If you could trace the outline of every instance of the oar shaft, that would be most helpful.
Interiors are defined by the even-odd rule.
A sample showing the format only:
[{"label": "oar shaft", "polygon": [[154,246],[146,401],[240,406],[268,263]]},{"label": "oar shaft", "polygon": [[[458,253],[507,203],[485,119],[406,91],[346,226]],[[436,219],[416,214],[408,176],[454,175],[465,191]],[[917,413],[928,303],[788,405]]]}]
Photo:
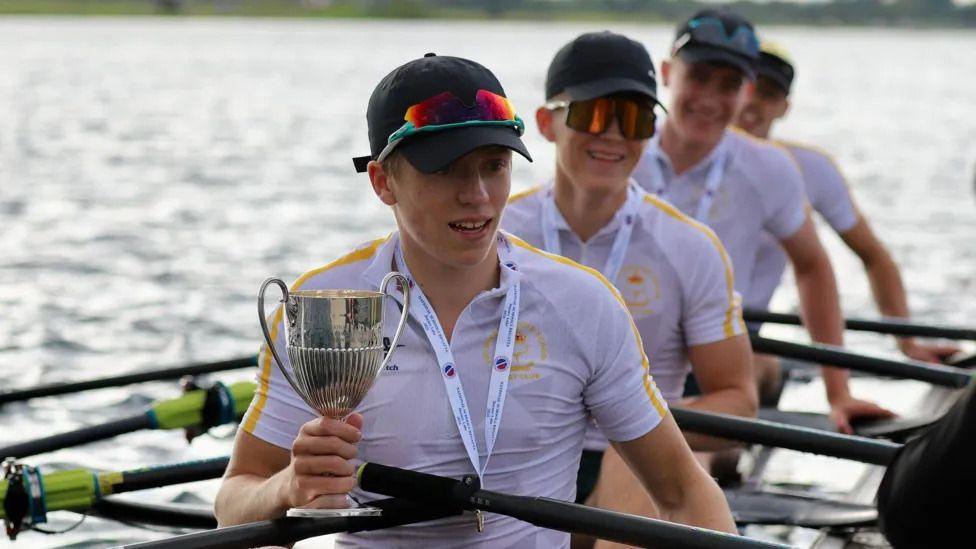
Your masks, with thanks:
[{"label": "oar shaft", "polygon": [[180,536],[162,540],[125,545],[128,549],[236,549],[247,547],[287,545],[311,537],[337,533],[376,530],[437,519],[459,514],[459,507],[448,508],[440,506],[419,505],[409,500],[387,499],[369,502],[371,506],[382,508],[382,515],[377,517],[342,517],[315,519],[301,518],[284,518],[247,524]]},{"label": "oar shaft", "polygon": [[879,465],[888,465],[902,445],[886,441],[878,440],[759,420],[683,408],[673,407],[671,412],[679,426],[684,430],[748,443],[782,448]]},{"label": "oar shaft", "polygon": [[[199,389],[188,392],[179,397],[156,402],[147,412],[126,418],[0,448],[0,459],[7,457],[24,457],[109,438],[126,433],[147,429],[175,429],[201,425],[206,429],[216,425],[230,422],[244,414],[254,393],[255,385],[251,382],[239,382],[228,386],[219,382],[209,389]],[[209,409],[212,413],[208,415],[208,399],[213,405]]]},{"label": "oar shaft", "polygon": [[854,353],[835,347],[819,344],[806,345],[750,335],[753,351],[789,358],[821,363],[848,369],[862,371],[884,376],[918,380],[946,387],[961,388],[969,384],[972,378],[972,373],[958,368],[929,364],[913,361],[899,361],[866,356]]},{"label": "oar shaft", "polygon": [[137,415],[105,423],[29,441],[10,445],[0,448],[0,459],[8,457],[22,458],[73,446],[111,438],[119,435],[153,427],[153,423],[146,413]]},{"label": "oar shaft", "polygon": [[476,509],[505,515],[543,527],[568,532],[577,532],[616,542],[640,546],[658,546],[672,549],[751,548],[783,548],[787,546],[761,542],[724,533],[598,509],[547,498],[516,496],[478,489],[470,477],[462,481],[366,462],[359,470],[359,486],[367,491],[395,497],[411,498],[424,504],[443,505],[460,505],[468,509]]},{"label": "oar shaft", "polygon": [[78,382],[41,385],[30,388],[5,392],[0,392],[0,405],[34,398],[66,394],[101,388],[115,387],[151,381],[178,379],[182,377],[252,367],[256,365],[256,356],[249,356],[227,360],[152,371],[141,372]]},{"label": "oar shaft", "polygon": [[[865,331],[900,336],[934,337],[961,340],[976,340],[976,329],[972,329],[936,326],[886,320],[870,320],[849,318],[845,320],[845,326],[848,330],[857,331]],[[748,322],[765,322],[798,326],[802,325],[802,320],[798,315],[772,312],[759,310],[745,309],[743,313],[744,320]]]},{"label": "oar shaft", "polygon": [[144,524],[174,528],[212,529],[217,527],[217,522],[212,511],[199,509],[186,508],[176,505],[166,505],[146,503],[111,498],[108,498],[95,502],[91,509],[90,513],[100,517],[130,523]]},{"label": "oar shaft", "polygon": [[190,462],[184,462],[167,466],[161,466],[125,471],[118,473],[102,473],[98,475],[103,495],[114,494],[211,479],[222,476],[230,459],[227,456]]}]

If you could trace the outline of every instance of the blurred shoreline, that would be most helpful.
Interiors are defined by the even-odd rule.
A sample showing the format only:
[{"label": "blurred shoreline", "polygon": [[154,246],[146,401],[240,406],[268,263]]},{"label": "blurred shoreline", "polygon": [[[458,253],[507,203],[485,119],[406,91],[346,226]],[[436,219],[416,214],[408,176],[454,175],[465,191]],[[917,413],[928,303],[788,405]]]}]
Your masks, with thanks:
[{"label": "blurred shoreline", "polygon": [[[0,16],[28,15],[186,17],[258,17],[318,19],[432,19],[455,20],[619,22],[666,23],[677,21],[698,9],[717,5],[698,1],[578,0],[517,2],[513,0],[493,0],[450,2],[431,0],[381,0],[365,1],[321,0],[3,0],[0,4]],[[725,4],[759,24],[818,26],[852,26],[918,28],[976,28],[976,2],[961,6],[949,0],[837,0],[823,3],[804,3],[775,1],[762,3],[743,1]]]}]

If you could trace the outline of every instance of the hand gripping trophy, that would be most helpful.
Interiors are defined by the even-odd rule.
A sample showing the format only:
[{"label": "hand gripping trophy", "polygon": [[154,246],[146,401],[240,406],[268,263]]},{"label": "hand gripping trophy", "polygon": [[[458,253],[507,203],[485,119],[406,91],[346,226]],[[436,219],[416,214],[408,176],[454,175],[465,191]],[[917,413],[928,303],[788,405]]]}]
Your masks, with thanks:
[{"label": "hand gripping trophy", "polygon": [[[258,298],[259,319],[267,344],[283,376],[310,407],[327,417],[343,420],[356,408],[393,355],[409,315],[410,291],[408,278],[397,272],[391,272],[384,277],[379,291],[334,289],[289,291],[282,279],[270,278],[263,282]],[[266,288],[274,283],[281,288],[286,348],[291,368],[291,373],[278,354],[265,318],[264,299]],[[403,289],[404,301],[403,310],[388,352],[384,358],[383,327],[384,298],[389,295],[388,284],[395,278]],[[318,517],[379,515],[380,509],[372,507],[353,507],[344,509],[290,509],[287,516]]]}]

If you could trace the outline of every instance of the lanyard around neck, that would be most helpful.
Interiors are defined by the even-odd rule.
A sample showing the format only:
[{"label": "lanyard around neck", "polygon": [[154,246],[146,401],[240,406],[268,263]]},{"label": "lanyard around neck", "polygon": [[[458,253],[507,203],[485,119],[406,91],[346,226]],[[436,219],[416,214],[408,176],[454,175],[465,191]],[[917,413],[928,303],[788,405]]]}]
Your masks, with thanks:
[{"label": "lanyard around neck", "polygon": [[[396,241],[395,258],[398,268],[413,284],[410,311],[419,311],[419,320],[429,342],[436,355],[440,372],[461,438],[470,461],[484,486],[484,475],[496,441],[507,391],[509,372],[514,350],[520,298],[520,285],[518,279],[514,280],[506,293],[491,366],[492,372],[489,384],[485,424],[486,457],[484,463],[481,463],[473,422],[460,379],[460,371],[454,359],[450,344],[430,303],[420,287],[414,280],[405,262],[399,240]],[[498,256],[501,268],[517,271],[517,267],[512,257],[511,243],[499,232],[498,237]]]},{"label": "lanyard around neck", "polygon": [[[702,223],[707,223],[708,215],[715,196],[724,179],[724,173],[728,158],[728,148],[723,140],[718,145],[713,157],[712,164],[707,174],[705,187],[694,214],[694,219]],[[667,199],[666,183],[659,159],[652,155],[650,162],[650,168],[652,176],[653,193],[663,199]]]},{"label": "lanyard around neck", "polygon": [[[624,205],[618,213],[621,217],[621,225],[618,230],[615,238],[606,264],[601,272],[611,283],[615,283],[617,277],[621,269],[636,221],[636,213],[641,200],[641,194],[634,184],[629,184],[627,200]],[[542,228],[545,250],[554,254],[561,255],[561,245],[557,227],[555,196],[554,191],[543,201]]]}]

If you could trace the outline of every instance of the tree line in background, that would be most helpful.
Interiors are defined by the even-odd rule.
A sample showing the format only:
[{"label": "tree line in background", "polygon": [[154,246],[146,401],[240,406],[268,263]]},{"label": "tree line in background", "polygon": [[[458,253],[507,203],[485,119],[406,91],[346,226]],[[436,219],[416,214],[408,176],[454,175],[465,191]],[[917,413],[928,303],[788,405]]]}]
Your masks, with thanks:
[{"label": "tree line in background", "polygon": [[[700,8],[715,7],[717,3],[698,0],[1,0],[0,13],[77,14],[123,15],[128,14],[161,14],[321,17],[463,18],[468,19],[492,18],[558,20],[614,20],[666,22],[678,21]],[[837,0],[804,3],[778,0],[763,2],[736,0],[725,4],[759,24],[926,26],[976,27],[976,0],[967,0],[967,5],[955,5],[952,0]]]}]

